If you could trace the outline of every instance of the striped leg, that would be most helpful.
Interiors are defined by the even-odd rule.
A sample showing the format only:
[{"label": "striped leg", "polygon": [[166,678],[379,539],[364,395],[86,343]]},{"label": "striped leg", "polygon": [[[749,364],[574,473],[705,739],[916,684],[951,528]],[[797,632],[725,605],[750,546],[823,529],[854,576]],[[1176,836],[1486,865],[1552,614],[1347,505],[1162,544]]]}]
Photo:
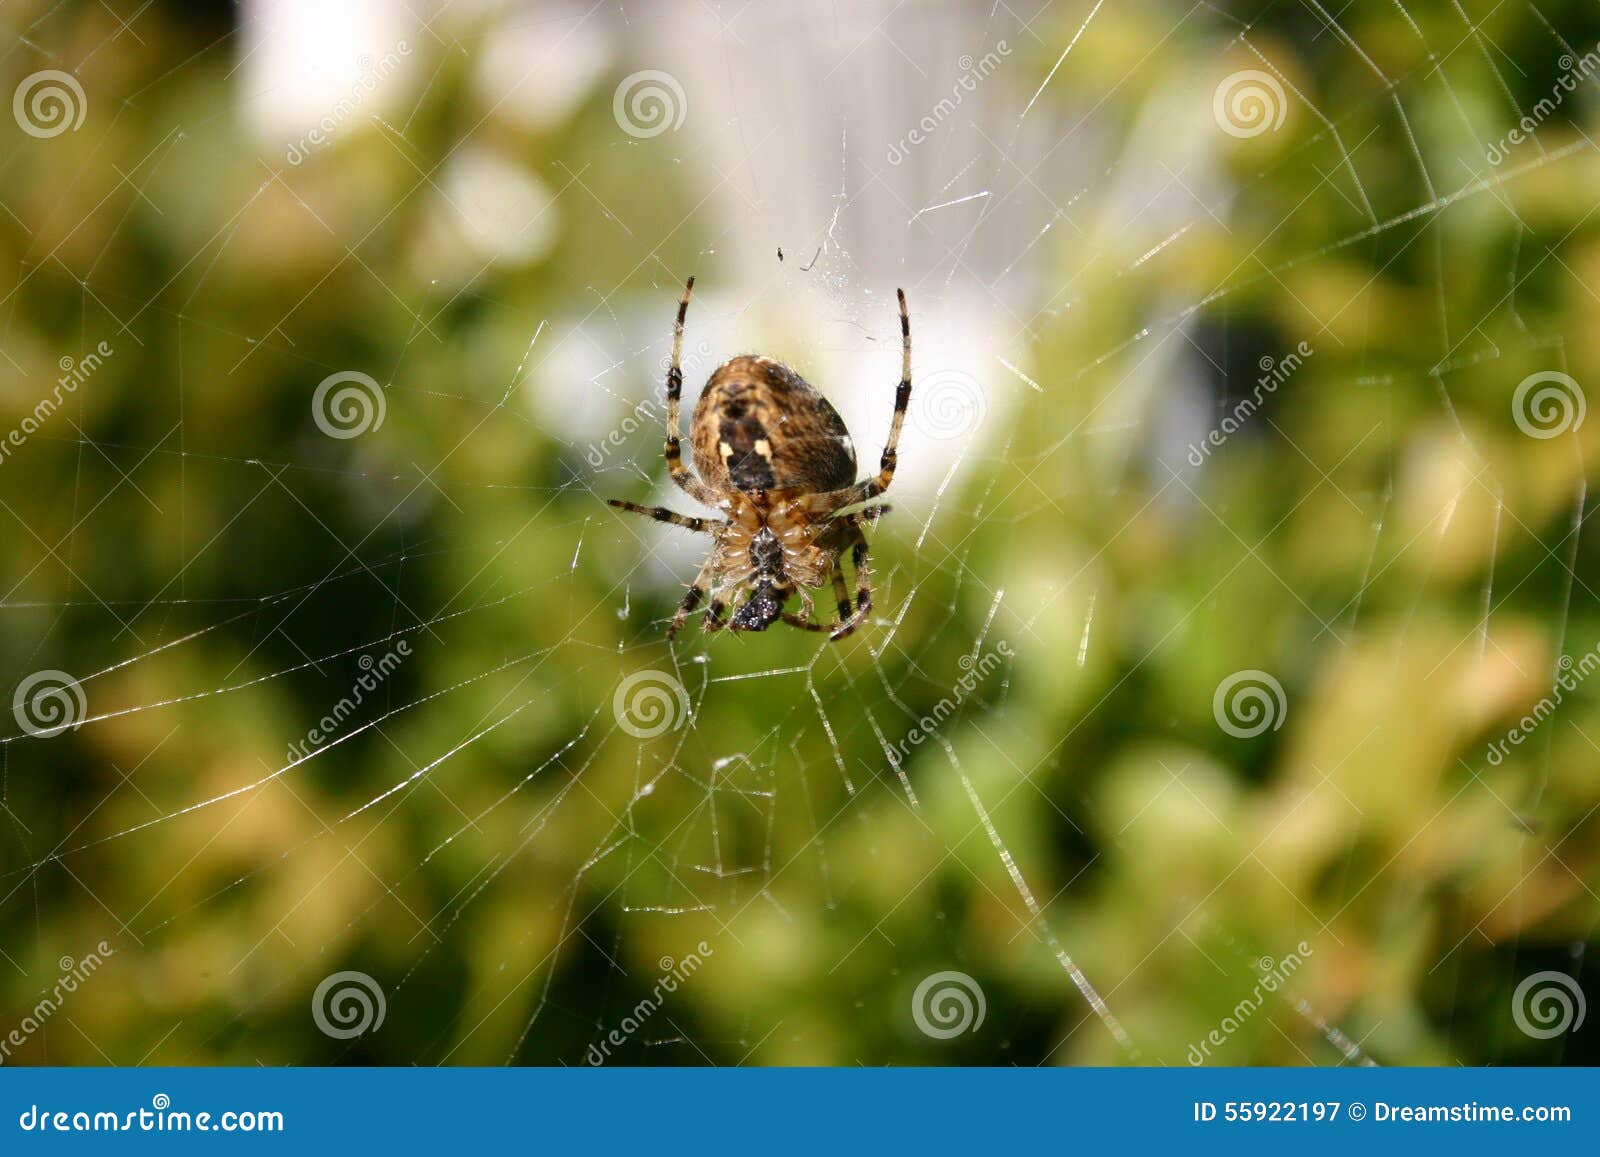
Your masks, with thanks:
[{"label": "striped leg", "polygon": [[851,604],[842,563],[835,565],[832,577],[832,583],[837,605],[838,617],[838,625],[843,625],[851,616]]},{"label": "striped leg", "polygon": [[[710,577],[714,571],[714,565],[718,558],[718,552],[714,550],[698,573],[693,583],[681,601],[666,632],[667,639],[672,639],[705,596],[708,590]],[[713,614],[717,608],[713,603]]]},{"label": "striped leg", "polygon": [[842,570],[836,571],[838,578],[836,583],[841,597],[841,623],[829,638],[835,641],[841,640],[856,630],[864,623],[872,608],[872,599],[870,581],[870,570],[868,565],[869,551],[865,538],[858,538],[852,549],[852,564],[855,572],[856,586],[856,608],[854,614],[845,618],[850,605],[843,589]]},{"label": "striped leg", "polygon": [[879,473],[873,477],[843,489],[811,495],[804,500],[806,509],[812,513],[824,513],[877,497],[889,488],[896,468],[898,444],[911,394],[911,335],[904,290],[897,290],[902,336],[902,377],[897,389],[890,433],[881,457]]},{"label": "striped leg", "polygon": [[658,521],[680,526],[690,530],[714,533],[712,528],[719,524],[718,520],[709,520],[681,514],[663,507],[655,506],[646,506],[623,500],[607,500],[608,505],[644,515]]},{"label": "striped leg", "polygon": [[719,596],[713,599],[703,622],[703,630],[707,633],[716,633],[726,628],[727,624],[726,615],[729,605],[727,600]]},{"label": "striped leg", "polygon": [[692,275],[686,283],[676,317],[671,357],[667,378],[667,403],[665,457],[670,478],[694,500],[718,509],[720,504],[717,493],[694,475],[682,461],[680,427],[682,379],[681,361],[686,313],[694,284]]}]

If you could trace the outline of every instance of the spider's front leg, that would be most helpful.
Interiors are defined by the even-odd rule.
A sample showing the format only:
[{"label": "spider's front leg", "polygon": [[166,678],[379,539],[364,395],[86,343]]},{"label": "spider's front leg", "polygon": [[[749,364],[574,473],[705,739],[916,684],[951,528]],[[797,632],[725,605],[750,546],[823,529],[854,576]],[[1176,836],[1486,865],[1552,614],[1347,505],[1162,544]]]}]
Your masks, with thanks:
[{"label": "spider's front leg", "polygon": [[897,290],[902,338],[902,376],[897,388],[890,432],[881,456],[879,472],[873,477],[842,489],[806,495],[803,501],[804,508],[812,514],[824,514],[874,498],[886,491],[892,482],[897,463],[898,446],[912,391],[911,370],[911,332],[905,297],[902,290]]},{"label": "spider's front leg", "polygon": [[640,514],[658,521],[675,525],[694,531],[712,533],[719,520],[711,520],[681,514],[664,507],[640,505],[626,500],[607,499],[607,504],[617,508]]},{"label": "spider's front leg", "polygon": [[670,363],[667,376],[667,397],[665,456],[668,471],[672,481],[697,501],[714,508],[720,506],[719,494],[691,472],[682,460],[680,421],[681,397],[683,378],[681,363],[686,313],[694,284],[694,278],[690,277],[685,286],[676,317]]}]

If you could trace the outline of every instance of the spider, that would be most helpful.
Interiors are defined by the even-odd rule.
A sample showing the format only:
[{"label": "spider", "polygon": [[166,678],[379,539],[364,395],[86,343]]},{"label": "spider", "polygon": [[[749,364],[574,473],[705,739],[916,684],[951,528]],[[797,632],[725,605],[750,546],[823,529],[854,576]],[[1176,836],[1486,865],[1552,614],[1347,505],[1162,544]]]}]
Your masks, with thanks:
[{"label": "spider", "polygon": [[[696,501],[721,511],[725,518],[701,518],[612,498],[608,504],[713,537],[712,550],[678,607],[666,634],[670,640],[707,595],[711,598],[703,630],[763,631],[778,620],[801,630],[828,632],[831,640],[843,639],[863,624],[872,607],[868,545],[862,528],[890,509],[886,504],[846,511],[887,491],[894,475],[898,443],[911,393],[911,336],[904,292],[898,290],[903,365],[890,430],[877,475],[857,483],[855,450],[844,423],[832,405],[797,373],[773,359],[754,355],[737,356],[714,370],[694,410],[690,432],[696,476],[682,461],[680,442],[681,359],[685,317],[695,281],[687,281],[677,312],[667,384],[665,459],[671,480]],[[814,603],[807,588],[821,588],[831,578],[839,619],[833,625],[813,622]],[[845,578],[842,556],[849,550],[857,588],[853,607]],[[798,592],[803,611],[785,612],[785,602]]]}]

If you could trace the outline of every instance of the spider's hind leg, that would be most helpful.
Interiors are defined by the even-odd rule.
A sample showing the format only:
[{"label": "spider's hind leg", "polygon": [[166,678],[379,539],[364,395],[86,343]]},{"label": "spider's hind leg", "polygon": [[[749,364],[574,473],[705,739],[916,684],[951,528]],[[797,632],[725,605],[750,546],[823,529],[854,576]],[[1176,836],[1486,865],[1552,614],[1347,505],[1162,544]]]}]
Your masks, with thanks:
[{"label": "spider's hind leg", "polygon": [[[708,592],[710,580],[717,558],[715,549],[701,569],[680,603],[666,632],[667,639],[672,639]],[[718,604],[714,602],[711,609],[712,614],[718,614]]]},{"label": "spider's hind leg", "polygon": [[816,632],[824,632],[832,630],[830,626],[812,621],[814,613],[814,602],[808,591],[801,587],[798,592],[804,609],[801,613],[785,612],[781,619],[787,624],[798,629]]},{"label": "spider's hind leg", "polygon": [[872,608],[868,546],[864,537],[858,537],[853,545],[851,554],[856,582],[856,610],[847,618],[849,604],[843,581],[842,568],[836,570],[836,588],[840,595],[841,621],[838,627],[830,636],[831,641],[838,641],[850,635],[864,623]]}]

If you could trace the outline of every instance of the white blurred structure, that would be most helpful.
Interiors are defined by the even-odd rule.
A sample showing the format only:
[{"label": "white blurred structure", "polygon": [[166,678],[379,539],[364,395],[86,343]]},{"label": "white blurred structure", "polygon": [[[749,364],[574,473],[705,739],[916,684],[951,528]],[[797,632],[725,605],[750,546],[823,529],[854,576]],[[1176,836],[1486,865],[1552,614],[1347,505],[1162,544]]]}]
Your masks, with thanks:
[{"label": "white blurred structure", "polygon": [[[399,101],[410,108],[441,57],[469,51],[474,114],[439,175],[430,235],[458,243],[429,275],[471,277],[483,264],[534,265],[552,250],[566,214],[612,212],[627,226],[628,202],[601,207],[580,191],[562,198],[507,150],[505,134],[472,127],[483,111],[532,133],[561,126],[584,101],[612,108],[617,147],[647,150],[646,159],[698,180],[696,208],[682,231],[708,240],[696,268],[670,272],[645,259],[661,237],[640,236],[641,275],[656,291],[574,301],[527,369],[539,422],[580,448],[659,390],[656,356],[670,333],[662,285],[692,271],[700,276],[688,345],[705,344],[707,359],[686,376],[687,404],[717,361],[753,349],[788,360],[835,402],[869,465],[887,431],[897,364],[894,288],[904,286],[912,308],[917,385],[896,490],[925,501],[963,454],[979,461],[1026,390],[1072,390],[1077,367],[1033,367],[1027,359],[1040,318],[1070,307],[1082,289],[1060,270],[1130,261],[1207,214],[1222,184],[1211,156],[1216,133],[1191,131],[1192,117],[1210,118],[1190,76],[1163,78],[1133,132],[1108,133],[1086,108],[1065,117],[1058,102],[1075,65],[1094,49],[1094,4],[899,3],[818,5],[801,0],[722,6],[699,0],[616,6],[578,3],[249,0],[243,82],[249,119],[265,141],[297,142],[360,94],[337,133]],[[1160,334],[1122,354],[1127,383],[1094,422],[1133,432],[1161,401],[1163,383],[1197,382],[1191,349]],[[361,79],[403,46],[401,66],[368,91]],[[589,397],[574,405],[572,368],[595,366]],[[1124,456],[1135,448],[1114,438],[1100,453]],[[1134,333],[1107,335],[1107,351]]]},{"label": "white blurred structure", "polygon": [[290,146],[306,141],[313,131],[333,137],[364,124],[371,115],[392,107],[417,63],[418,21],[404,5],[383,0],[246,0],[241,23],[243,50],[239,72],[243,114],[258,137],[268,144]]}]

